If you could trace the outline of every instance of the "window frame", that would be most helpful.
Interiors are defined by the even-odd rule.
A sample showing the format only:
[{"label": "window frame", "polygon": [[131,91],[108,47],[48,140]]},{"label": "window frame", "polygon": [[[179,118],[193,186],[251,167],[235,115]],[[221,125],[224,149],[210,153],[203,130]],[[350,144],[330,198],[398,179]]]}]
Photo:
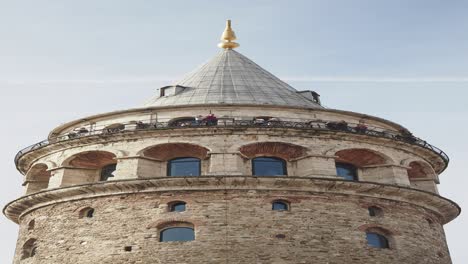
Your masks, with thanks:
[{"label": "window frame", "polygon": [[[170,242],[188,242],[195,241],[196,239],[195,232],[195,228],[192,226],[187,226],[183,225],[179,226],[180,225],[175,225],[173,226],[171,225],[164,228],[159,231],[159,242],[165,243]],[[189,240],[164,240],[164,236],[163,233],[173,229],[188,229],[192,231],[193,233],[193,239]]]},{"label": "window frame", "polygon": [[[287,161],[281,158],[273,156],[259,156],[254,158],[253,158],[251,162],[252,170],[252,175],[255,176],[263,177],[264,176],[288,176],[287,165]],[[255,173],[256,169],[256,165],[255,164],[257,159],[262,159],[260,158],[265,158],[272,159],[278,161],[282,163],[283,174],[267,175],[258,175]]]},{"label": "window frame", "polygon": [[33,238],[30,238],[24,243],[21,249],[21,260],[32,258],[37,254],[37,247],[38,247],[37,243],[37,239]]},{"label": "window frame", "polygon": [[[382,234],[382,233],[371,230],[365,231],[366,237],[367,246],[370,247],[378,249],[392,249],[390,239],[387,235]],[[370,239],[369,236],[375,236],[374,239],[378,239],[377,240],[379,243],[379,245],[374,245],[370,243]]]},{"label": "window frame", "polygon": [[[168,203],[168,210],[169,212],[173,212],[177,213],[184,212],[187,210],[187,203],[183,201],[175,201]],[[180,205],[183,204],[184,206],[184,210],[181,211],[175,210],[175,206]]]},{"label": "window frame", "polygon": [[[168,160],[166,164],[167,168],[167,176],[170,177],[196,177],[201,176],[201,172],[202,160],[196,157],[179,157],[175,158]],[[171,175],[172,165],[175,160],[188,159],[188,158],[197,160],[198,162],[198,175]],[[184,162],[179,162],[182,163]]]},{"label": "window frame", "polygon": [[369,216],[372,217],[379,217],[383,216],[383,209],[377,206],[373,206],[373,205],[367,208]]},{"label": "window frame", "polygon": [[86,207],[79,210],[79,216],[78,214],[79,219],[86,219],[93,218],[95,213],[95,209],[91,207]]},{"label": "window frame", "polygon": [[[272,206],[272,211],[277,211],[281,212],[290,211],[290,203],[288,201],[282,200],[274,200],[274,202],[273,200],[271,204]],[[286,209],[275,209],[274,206],[276,204],[282,204],[286,206]]]},{"label": "window frame", "polygon": [[[108,164],[102,167],[100,171],[100,175],[99,181],[107,181],[111,178],[113,178],[116,176],[111,173],[114,173],[116,171],[117,167],[117,163],[110,163],[112,164]],[[113,176],[107,176],[104,180],[104,172],[106,172],[105,170],[111,167],[112,165],[113,167],[113,171],[109,174]]]},{"label": "window frame", "polygon": [[[351,181],[354,182],[359,181],[359,178],[358,167],[353,164],[344,162],[335,162],[336,173],[337,177],[347,181]],[[352,169],[354,173],[353,178],[352,180],[346,178],[338,174],[338,170],[339,166],[341,168],[348,169]]]}]

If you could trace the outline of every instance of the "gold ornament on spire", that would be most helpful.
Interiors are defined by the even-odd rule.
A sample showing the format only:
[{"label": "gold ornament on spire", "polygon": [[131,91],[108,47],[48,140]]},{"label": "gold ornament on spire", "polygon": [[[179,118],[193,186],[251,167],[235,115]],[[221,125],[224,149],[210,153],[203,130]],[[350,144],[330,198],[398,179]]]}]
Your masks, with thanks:
[{"label": "gold ornament on spire", "polygon": [[240,46],[238,43],[232,41],[236,40],[236,36],[234,32],[231,27],[231,20],[227,20],[226,27],[221,37],[222,42],[218,44],[218,47],[225,49],[232,49],[236,48]]}]

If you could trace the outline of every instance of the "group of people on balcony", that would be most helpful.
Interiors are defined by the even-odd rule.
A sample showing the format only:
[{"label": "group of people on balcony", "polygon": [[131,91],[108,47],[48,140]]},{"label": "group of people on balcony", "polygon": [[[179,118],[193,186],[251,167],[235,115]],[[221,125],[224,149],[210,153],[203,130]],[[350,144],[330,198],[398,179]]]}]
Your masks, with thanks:
[{"label": "group of people on balcony", "polygon": [[[218,125],[219,121],[218,117],[215,114],[211,113],[205,116],[199,115],[192,117],[180,118],[168,123],[167,126],[170,127],[209,126],[214,126]],[[324,123],[327,129],[339,131],[347,131],[365,134],[370,130],[363,120],[356,125],[352,126],[345,121],[334,121],[324,122],[319,119],[319,123]],[[280,125],[281,121],[277,117],[260,116],[256,117],[247,122],[252,125],[257,126],[270,126],[274,127]],[[418,140],[407,129],[401,129],[398,134],[394,136],[396,139],[412,143],[414,143]],[[102,130],[103,134],[119,132],[125,130],[125,124],[115,124],[109,126]],[[74,130],[68,134],[68,138],[71,139],[89,134],[90,132],[87,128],[82,127]],[[152,124],[139,121],[135,123],[136,129],[144,129],[149,128]],[[229,119],[232,125],[235,123],[234,118],[220,118],[223,119]],[[315,121],[311,121],[307,123],[312,127]],[[244,121],[241,120],[241,125],[244,125]],[[224,124],[228,124],[227,120]]]},{"label": "group of people on balcony", "polygon": [[198,115],[196,117],[192,118],[185,118],[179,119],[169,123],[170,128],[171,127],[175,127],[196,126],[213,126],[218,124],[218,118],[212,113],[211,113],[206,116]]}]

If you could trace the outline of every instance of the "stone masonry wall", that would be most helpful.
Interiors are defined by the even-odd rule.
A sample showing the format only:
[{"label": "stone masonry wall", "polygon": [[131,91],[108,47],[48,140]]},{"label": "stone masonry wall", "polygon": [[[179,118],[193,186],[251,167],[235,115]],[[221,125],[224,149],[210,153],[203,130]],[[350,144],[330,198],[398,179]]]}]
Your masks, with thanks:
[{"label": "stone masonry wall", "polygon": [[[113,263],[162,263],[166,264],[227,263],[285,264],[310,263],[401,263],[410,264],[414,263],[439,264],[451,263],[442,226],[428,211],[416,206],[389,200],[323,193],[305,192],[262,191],[253,190],[223,190],[138,193],[79,200],[46,206],[25,215],[20,222],[20,231],[14,263],[64,263]],[[159,242],[158,226],[175,221],[191,222],[195,228],[196,240],[189,242]],[[376,226],[390,231],[390,249],[376,249],[366,245],[365,228]],[[22,245],[30,238],[37,238],[37,249],[34,257],[21,260]],[[271,211],[271,203],[275,198],[290,201],[290,211]],[[167,203],[177,200],[185,201],[188,205],[185,212],[168,212]],[[86,207],[95,208],[94,218],[78,218],[79,210]],[[367,209],[371,204],[383,208],[383,216],[370,217]],[[31,220],[35,221],[33,230],[27,230]],[[124,250],[125,246],[132,246],[131,253]]]}]

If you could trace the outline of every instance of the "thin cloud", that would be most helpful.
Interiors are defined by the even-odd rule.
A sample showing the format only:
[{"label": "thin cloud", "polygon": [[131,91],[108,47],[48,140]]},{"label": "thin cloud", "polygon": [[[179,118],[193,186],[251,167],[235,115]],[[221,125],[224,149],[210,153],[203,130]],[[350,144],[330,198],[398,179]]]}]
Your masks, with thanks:
[{"label": "thin cloud", "polygon": [[290,76],[281,78],[286,81],[305,82],[356,82],[395,83],[433,83],[442,82],[461,83],[468,82],[468,77],[358,77],[336,76],[333,77],[329,76]]},{"label": "thin cloud", "polygon": [[[340,82],[357,83],[361,82],[374,83],[455,83],[468,83],[468,77],[361,77],[339,76],[287,76],[279,78],[288,82]],[[141,84],[164,83],[169,85],[182,78],[179,76],[142,76],[140,77],[117,78],[113,79],[109,78],[105,79],[63,79],[11,80],[0,80],[0,84],[13,85],[85,85],[122,84]]]}]

